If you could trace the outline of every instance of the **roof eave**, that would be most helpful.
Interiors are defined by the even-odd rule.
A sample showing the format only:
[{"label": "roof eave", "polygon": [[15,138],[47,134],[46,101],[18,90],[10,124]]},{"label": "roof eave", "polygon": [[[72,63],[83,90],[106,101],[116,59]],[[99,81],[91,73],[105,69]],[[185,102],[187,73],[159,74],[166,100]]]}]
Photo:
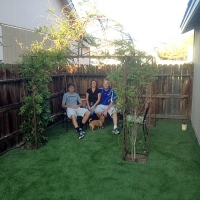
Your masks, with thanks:
[{"label": "roof eave", "polygon": [[194,29],[194,23],[192,23],[192,20],[195,13],[197,9],[200,4],[200,0],[190,0],[188,3],[188,5],[183,18],[180,26],[182,34],[183,33],[185,33],[189,31]]},{"label": "roof eave", "polygon": [[62,4],[65,5],[69,5],[71,10],[77,11],[76,10],[72,1],[73,0],[61,0]]}]

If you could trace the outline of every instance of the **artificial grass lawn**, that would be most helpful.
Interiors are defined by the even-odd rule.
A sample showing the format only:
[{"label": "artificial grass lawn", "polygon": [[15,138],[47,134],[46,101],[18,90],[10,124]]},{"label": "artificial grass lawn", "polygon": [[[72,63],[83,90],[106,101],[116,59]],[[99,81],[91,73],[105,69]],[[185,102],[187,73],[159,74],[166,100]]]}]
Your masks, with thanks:
[{"label": "artificial grass lawn", "polygon": [[79,140],[73,128],[68,132],[59,125],[49,130],[49,142],[38,150],[29,150],[15,149],[8,152],[0,157],[0,200],[39,199],[57,199],[106,200],[122,199],[126,200],[131,199],[141,200],[167,199],[179,200],[189,199],[193,200],[200,199],[200,148],[198,144],[191,125],[188,126],[188,131],[182,132],[180,122],[162,122],[157,122],[157,126],[151,128],[151,143],[149,159],[147,163],[126,162],[121,160],[122,150],[122,135],[114,135],[111,130],[113,128],[111,124],[100,130],[96,130],[94,133],[87,129],[85,138]]}]

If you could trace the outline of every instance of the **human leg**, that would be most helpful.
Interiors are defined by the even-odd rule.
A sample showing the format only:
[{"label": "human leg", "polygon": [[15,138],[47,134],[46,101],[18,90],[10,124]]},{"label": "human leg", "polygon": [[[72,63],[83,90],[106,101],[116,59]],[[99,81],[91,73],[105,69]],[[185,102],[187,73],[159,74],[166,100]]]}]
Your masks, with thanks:
[{"label": "human leg", "polygon": [[117,126],[117,113],[118,112],[114,111],[112,117],[113,115],[113,122],[114,126],[118,127]]},{"label": "human leg", "polygon": [[96,114],[98,118],[100,118],[102,114],[100,111],[95,111]]},{"label": "human leg", "polygon": [[79,126],[77,120],[77,116],[76,109],[74,109],[68,108],[67,110],[67,114],[68,116],[72,121],[74,127],[78,133],[78,138],[80,139],[84,137],[84,133],[80,127]]},{"label": "human leg", "polygon": [[82,123],[85,124],[89,118],[90,116],[90,111],[87,110],[84,115],[83,120],[82,118]]},{"label": "human leg", "polygon": [[77,115],[75,111],[75,109],[69,108],[67,109],[67,113],[68,119],[69,117],[72,121],[73,125],[75,128],[75,130],[78,126],[77,119]]},{"label": "human leg", "polygon": [[95,112],[95,109],[93,109],[93,111],[91,115],[91,116],[93,120],[98,120],[99,118]]},{"label": "human leg", "polygon": [[90,116],[90,111],[84,108],[78,108],[76,111],[78,116],[82,116],[82,122],[81,120],[80,128],[83,129],[83,127],[89,118]]},{"label": "human leg", "polygon": [[101,116],[104,112],[106,110],[107,106],[101,104],[97,106],[95,110],[95,112],[98,118],[102,117]]},{"label": "human leg", "polygon": [[[105,105],[100,104],[100,105],[97,106],[95,110],[96,115],[98,118],[99,120],[100,118],[103,114],[107,108],[109,106]],[[104,128],[106,124],[107,123],[103,122],[102,128]]]},{"label": "human leg", "polygon": [[78,124],[77,119],[75,115],[71,115],[71,119],[74,127],[75,129],[78,128]]},{"label": "human leg", "polygon": [[96,106],[94,109],[90,110],[90,115],[89,119],[90,117],[89,121],[96,120],[100,119],[99,118],[96,114],[95,112]]},{"label": "human leg", "polygon": [[113,133],[118,134],[120,133],[118,129],[117,122],[117,111],[114,107],[113,105],[109,110],[108,112],[113,120],[113,126],[114,124]]}]

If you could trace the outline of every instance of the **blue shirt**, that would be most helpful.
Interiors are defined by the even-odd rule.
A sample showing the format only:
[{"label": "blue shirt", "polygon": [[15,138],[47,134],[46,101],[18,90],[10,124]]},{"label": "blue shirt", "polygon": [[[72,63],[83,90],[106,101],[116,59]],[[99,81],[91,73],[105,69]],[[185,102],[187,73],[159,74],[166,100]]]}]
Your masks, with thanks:
[{"label": "blue shirt", "polygon": [[103,89],[105,88],[100,88],[101,94],[101,99],[100,104],[107,105],[108,105],[112,102],[114,102],[115,104],[116,100],[116,95],[112,88],[110,86],[108,90]]}]

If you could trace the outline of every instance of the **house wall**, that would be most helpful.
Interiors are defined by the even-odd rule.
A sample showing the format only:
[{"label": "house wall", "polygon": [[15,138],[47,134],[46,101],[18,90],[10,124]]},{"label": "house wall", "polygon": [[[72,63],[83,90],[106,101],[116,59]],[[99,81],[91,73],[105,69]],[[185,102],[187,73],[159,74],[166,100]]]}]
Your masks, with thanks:
[{"label": "house wall", "polygon": [[34,32],[34,31],[23,29],[16,27],[12,27],[4,25],[1,25],[0,28],[2,31],[2,45],[3,43],[2,49],[2,53],[0,49],[0,58],[4,63],[7,63],[12,64],[20,60],[19,56],[25,51],[28,50],[25,48],[22,51],[22,49],[19,44],[19,43],[23,44],[23,48],[24,47],[30,48],[31,45],[33,41],[42,41],[43,36]]},{"label": "house wall", "polygon": [[[20,42],[24,46],[30,48],[32,42],[36,40],[40,41],[42,40],[42,36],[38,34],[34,33],[35,28],[38,28],[51,23],[50,17],[49,19],[50,13],[46,11],[50,8],[55,9],[55,15],[60,17],[63,6],[68,4],[68,0],[0,0],[0,34],[3,38],[0,37],[0,59],[5,63],[12,64],[19,60],[19,57],[23,52],[19,44]],[[89,64],[89,59],[80,59],[78,64]],[[84,46],[83,53],[85,56],[88,51],[89,53],[89,48],[85,47]],[[76,51],[74,55],[79,55]]]},{"label": "house wall", "polygon": [[2,34],[2,28],[0,25],[0,62],[3,61],[3,47]]},{"label": "house wall", "polygon": [[63,7],[63,3],[65,3],[68,1],[54,0],[0,0],[0,36],[4,37],[0,39],[0,60],[3,60],[4,63],[12,64],[19,60],[19,57],[23,52],[19,45],[17,41],[25,46],[30,48],[33,41],[37,40],[41,41],[42,37],[41,35],[34,33],[35,28],[39,27],[52,22],[47,17],[51,14],[46,11],[50,8],[54,8],[57,16],[61,16],[61,11]]},{"label": "house wall", "polygon": [[200,117],[200,87],[199,83],[200,71],[200,27],[197,27],[194,32],[194,70],[193,90],[192,101],[192,113],[191,118],[193,127],[197,138],[200,145],[200,125],[199,121]]},{"label": "house wall", "polygon": [[63,5],[61,1],[62,0],[0,0],[0,23],[7,24],[9,25],[23,28],[33,30],[38,27],[40,27],[49,22],[47,16],[50,14],[46,11],[50,8],[54,8],[55,10],[55,14],[59,16],[61,12]]}]

